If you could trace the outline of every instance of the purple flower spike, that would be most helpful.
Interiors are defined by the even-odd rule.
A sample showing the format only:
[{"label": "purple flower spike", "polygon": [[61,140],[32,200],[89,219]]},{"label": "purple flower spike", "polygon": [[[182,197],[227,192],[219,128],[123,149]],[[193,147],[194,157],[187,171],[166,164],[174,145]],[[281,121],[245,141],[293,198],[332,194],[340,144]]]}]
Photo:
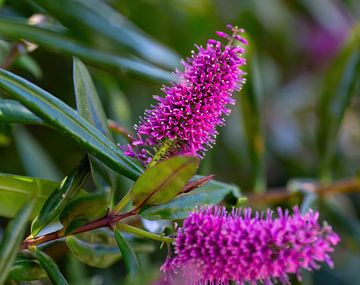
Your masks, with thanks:
[{"label": "purple flower spike", "polygon": [[296,274],[300,280],[300,269],[311,270],[318,269],[320,263],[325,262],[332,268],[333,263],[329,256],[335,246],[339,243],[340,239],[338,235],[334,233],[331,227],[325,224],[321,226],[318,222],[319,213],[311,210],[302,216],[296,206],[291,216],[287,210],[283,211],[279,208],[277,212],[277,218],[273,218],[273,212],[269,210],[265,214],[256,212],[252,215],[251,209],[235,209],[229,215],[223,207],[210,207],[198,210],[190,214],[184,222],[183,227],[179,229],[174,243],[175,249],[175,256],[167,259],[162,268],[163,271],[172,272],[178,272],[181,277],[186,279],[185,284],[227,284],[232,280],[239,284],[257,284],[257,282],[268,285],[278,282],[289,284],[288,274]]},{"label": "purple flower spike", "polygon": [[166,143],[170,146],[167,150],[166,155],[192,155],[202,158],[206,150],[212,146],[218,133],[216,127],[224,125],[224,115],[230,115],[229,106],[235,103],[231,96],[233,92],[239,90],[245,81],[243,77],[244,72],[239,69],[246,61],[241,56],[245,50],[238,44],[246,42],[239,34],[244,31],[231,26],[231,35],[220,32],[216,34],[229,39],[229,44],[225,46],[220,42],[215,40],[209,40],[206,47],[197,46],[197,54],[192,50],[192,57],[183,62],[184,72],[177,72],[178,82],[162,88],[166,97],[154,96],[158,103],[152,109],[146,110],[145,115],[135,127],[138,137],[133,143],[122,148],[128,156],[136,157],[146,165],[151,161],[154,153]]}]

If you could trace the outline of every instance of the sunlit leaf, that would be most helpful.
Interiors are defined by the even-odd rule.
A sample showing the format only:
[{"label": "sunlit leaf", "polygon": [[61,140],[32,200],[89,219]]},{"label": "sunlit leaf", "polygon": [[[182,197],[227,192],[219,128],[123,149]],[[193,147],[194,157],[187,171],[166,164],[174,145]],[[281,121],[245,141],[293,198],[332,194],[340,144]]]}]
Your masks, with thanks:
[{"label": "sunlit leaf", "polygon": [[172,220],[183,219],[187,217],[190,212],[194,210],[197,206],[206,205],[212,205],[220,203],[225,197],[233,192],[238,199],[240,191],[236,185],[228,184],[214,180],[212,180],[205,185],[199,188],[188,193],[182,194],[178,196],[169,202],[162,204],[153,206],[148,208],[146,207],[140,212],[140,216],[146,219],[150,220],[154,220],[167,219]]},{"label": "sunlit leaf", "polygon": [[196,158],[188,156],[176,156],[160,162],[153,166],[148,168],[139,178],[135,183],[130,193],[134,206],[145,205],[153,205],[167,202],[176,196],[195,173],[199,162]]},{"label": "sunlit leaf", "polygon": [[58,183],[43,179],[7,174],[0,173],[0,216],[11,218],[14,217],[21,207],[31,199],[33,200],[33,209],[31,214],[28,218],[32,218],[38,214],[45,201],[57,187],[59,185]]}]

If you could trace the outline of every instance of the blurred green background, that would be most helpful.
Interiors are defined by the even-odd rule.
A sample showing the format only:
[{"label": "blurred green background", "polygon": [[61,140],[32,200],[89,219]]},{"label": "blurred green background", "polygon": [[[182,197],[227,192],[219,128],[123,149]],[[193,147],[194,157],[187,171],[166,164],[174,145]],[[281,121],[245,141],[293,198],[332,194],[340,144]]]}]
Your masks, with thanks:
[{"label": "blurred green background", "polygon": [[[360,1],[356,0],[175,0],[111,0],[105,1],[51,0],[2,0],[0,12],[0,61],[4,65],[21,38],[39,45],[34,51],[22,53],[8,69],[35,83],[75,108],[72,74],[72,54],[82,58],[89,68],[108,116],[129,130],[146,108],[155,102],[151,95],[161,95],[160,87],[167,82],[175,68],[181,69],[180,59],[188,57],[195,44],[204,45],[208,38],[215,38],[215,31],[224,30],[227,23],[244,27],[249,41],[247,75],[248,81],[241,94],[235,94],[238,102],[217,139],[217,143],[201,163],[200,174],[215,174],[217,180],[238,184],[243,193],[259,192],[289,185],[289,181],[296,182],[297,191],[303,191],[304,181],[328,183],[357,176],[360,163],[360,93],[360,38],[359,33]],[[26,126],[26,130],[0,123],[0,171],[58,180],[77,164],[84,153],[74,142],[51,129],[39,126]],[[357,271],[360,266],[360,196],[358,192],[312,201],[312,207],[320,209],[323,218],[333,225],[343,239],[334,256],[336,267],[334,271],[324,267],[319,273],[305,275],[303,284],[360,284],[360,277]],[[123,265],[118,263],[107,269],[96,269],[84,266],[72,257],[68,257],[62,245],[58,244],[50,250],[72,284],[141,284],[155,276],[167,250],[140,257],[149,274],[141,280],[123,281]],[[125,57],[151,66],[156,72],[141,67],[141,71],[122,70],[122,64],[111,64],[103,58],[103,54]],[[38,34],[32,35],[20,27],[35,14],[43,15],[41,23],[34,25],[66,40],[57,43],[47,34],[41,39]],[[73,41],[99,54],[87,56],[78,48],[78,55],[67,50],[65,45]],[[280,203],[288,206],[301,200],[291,200]],[[118,193],[127,191],[125,180]],[[7,224],[4,218],[0,223]],[[119,143],[124,143],[119,136]]]}]

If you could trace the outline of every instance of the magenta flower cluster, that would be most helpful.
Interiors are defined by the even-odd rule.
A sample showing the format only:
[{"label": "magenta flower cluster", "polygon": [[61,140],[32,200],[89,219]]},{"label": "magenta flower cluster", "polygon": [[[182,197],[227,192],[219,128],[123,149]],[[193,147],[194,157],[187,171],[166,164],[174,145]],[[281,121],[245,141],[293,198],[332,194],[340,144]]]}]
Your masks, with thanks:
[{"label": "magenta flower cluster", "polygon": [[184,72],[175,72],[179,82],[161,89],[167,96],[163,97],[157,96],[153,97],[158,101],[156,106],[146,111],[145,115],[135,127],[138,136],[132,143],[122,148],[125,154],[137,158],[145,164],[150,162],[153,155],[151,151],[155,150],[165,143],[173,142],[169,153],[176,155],[182,154],[203,157],[205,150],[213,145],[217,134],[217,126],[225,125],[223,116],[230,113],[229,105],[233,105],[234,101],[231,97],[233,91],[239,90],[244,82],[244,72],[239,69],[246,61],[241,56],[245,50],[239,46],[240,41],[246,44],[246,40],[239,35],[244,31],[228,25],[231,35],[221,32],[216,33],[230,42],[225,46],[217,40],[208,40],[206,47],[197,46],[197,54],[193,51],[192,57],[183,62]]},{"label": "magenta flower cluster", "polygon": [[325,224],[321,226],[318,221],[319,213],[311,210],[302,216],[298,208],[294,208],[292,214],[279,208],[277,212],[277,217],[273,219],[273,212],[269,210],[265,214],[256,212],[252,215],[251,209],[235,209],[229,215],[223,207],[210,207],[194,211],[184,222],[183,227],[179,229],[174,243],[175,249],[175,256],[167,260],[161,269],[168,272],[178,272],[185,284],[227,284],[232,280],[239,284],[255,284],[259,283],[268,285],[278,281],[284,284],[289,284],[289,274],[296,274],[300,280],[300,269],[313,270],[318,269],[322,261],[332,267],[333,263],[329,255],[340,240],[338,235],[334,233],[331,227]]}]

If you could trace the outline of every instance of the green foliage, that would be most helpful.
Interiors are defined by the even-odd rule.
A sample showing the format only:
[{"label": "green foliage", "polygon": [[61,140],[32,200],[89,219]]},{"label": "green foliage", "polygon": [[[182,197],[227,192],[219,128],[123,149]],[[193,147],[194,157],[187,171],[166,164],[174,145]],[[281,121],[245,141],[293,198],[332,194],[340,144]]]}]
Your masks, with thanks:
[{"label": "green foliage", "polygon": [[[87,69],[83,63],[79,59],[74,59],[73,68],[73,72],[77,109],[80,115],[95,126],[99,130],[110,139],[112,140],[108,126],[107,119],[93,82]],[[92,156],[89,156],[90,160],[93,179],[96,187],[99,191],[105,193],[109,204],[112,203],[113,192],[116,188],[116,184],[115,173],[96,158]]]},{"label": "green foliage", "polygon": [[120,152],[113,143],[94,127],[78,115],[75,111],[55,97],[22,78],[4,70],[0,70],[0,88],[4,90],[10,95],[18,100],[50,125],[74,139],[83,147],[91,153],[100,159],[110,167],[134,180],[141,172],[141,168],[134,163]]},{"label": "green foliage", "polygon": [[32,203],[28,203],[22,208],[21,208],[14,218],[14,219],[10,221],[3,235],[0,245],[0,273],[1,271],[0,280],[0,284],[4,284],[5,281],[11,269],[11,267],[15,260],[16,259],[17,251],[24,236],[25,231],[25,227],[30,216],[32,209]]},{"label": "green foliage", "polygon": [[60,271],[59,268],[52,258],[37,248],[36,247],[35,252],[36,256],[40,264],[47,273],[48,277],[52,281],[54,285],[68,285],[68,283]]},{"label": "green foliage", "polygon": [[[359,214],[360,204],[358,195],[360,184],[355,176],[359,169],[359,83],[360,66],[359,1],[240,1],[56,0],[28,0],[0,1],[0,284],[50,283],[59,284],[124,284],[153,284],[162,277],[159,268],[164,262],[178,227],[191,211],[204,205],[222,204],[226,207],[289,208],[298,203],[304,212],[310,207],[320,210],[320,218],[329,222],[341,237],[341,247],[331,255],[336,265],[334,270],[325,269],[305,276],[301,284],[355,284],[358,279],[360,232]],[[128,144],[127,135],[116,133],[114,123],[128,131],[152,103],[151,94],[161,94],[161,84],[178,80],[171,72],[180,66],[180,59],[189,56],[194,43],[202,46],[229,22],[244,27],[249,44],[246,48],[246,83],[238,97],[234,92],[237,105],[217,138],[215,147],[207,153],[200,173],[210,176],[197,176],[198,158],[183,156],[165,159],[161,150],[146,169],[136,161],[124,155],[118,145]],[[86,163],[70,171],[81,157],[89,158],[90,166]],[[117,206],[113,203],[122,197]],[[20,243],[30,233],[25,243]]]},{"label": "green foliage", "polygon": [[178,196],[172,200],[166,203],[149,207],[145,207],[140,213],[141,217],[150,220],[162,220],[160,219],[178,220],[186,218],[190,212],[194,210],[197,206],[206,205],[212,205],[217,204],[223,201],[226,196],[231,193],[238,198],[240,198],[239,194],[239,190],[237,186],[220,182],[218,181],[212,180],[205,185],[188,193],[182,194]]},{"label": "green foliage", "polygon": [[45,201],[57,187],[58,183],[43,179],[21,176],[0,173],[0,193],[2,198],[0,200],[0,216],[4,217],[13,218],[20,209],[23,206],[31,199],[33,202],[33,209],[29,217],[31,218],[38,214],[45,202]]},{"label": "green foliage", "polygon": [[333,157],[336,150],[337,135],[346,110],[350,103],[352,97],[355,93],[356,84],[360,79],[360,25],[354,27],[345,45],[329,69],[325,77],[323,84],[322,92],[319,98],[319,107],[318,146],[321,163],[320,167],[321,177],[326,183],[331,179],[331,170],[333,161]]},{"label": "green foliage", "polygon": [[74,231],[74,230],[90,221],[94,220],[103,216],[107,213],[107,202],[103,194],[89,195],[85,195],[87,196],[77,198],[68,203],[61,213],[59,217],[61,222],[63,226],[62,231],[67,235]]},{"label": "green foliage", "polygon": [[114,233],[116,241],[122,255],[125,265],[127,271],[129,275],[135,276],[139,273],[140,269],[140,265],[136,255],[133,250],[127,242],[125,238],[124,238],[119,230],[115,229]]},{"label": "green foliage", "polygon": [[134,206],[153,205],[163,203],[171,200],[180,192],[189,180],[195,173],[199,162],[197,158],[186,156],[176,156],[178,157],[173,157],[160,162],[153,166],[148,168],[139,178],[135,183],[130,193]]},{"label": "green foliage", "polygon": [[40,212],[33,221],[31,227],[31,231],[33,236],[35,236],[50,222],[59,215],[66,206],[80,191],[84,185],[89,174],[90,168],[89,163],[87,157],[81,161],[81,162],[69,175],[65,177],[58,187],[49,197],[44,204]]},{"label": "green foliage", "polygon": [[16,257],[16,259],[12,267],[10,273],[9,271],[8,279],[18,281],[31,281],[43,279],[47,277],[47,275],[43,268],[41,267],[39,262],[31,252],[20,252]]},{"label": "green foliage", "polygon": [[[77,236],[68,236],[66,239],[66,243],[68,247],[74,255],[76,257],[83,263],[89,266],[99,268],[107,268],[111,266],[116,262],[122,258],[121,252],[120,252],[113,233],[107,230],[95,230],[97,231],[88,232],[76,235]],[[139,243],[133,242],[132,245],[135,251],[144,252],[151,252],[155,249],[151,245],[144,243]]]},{"label": "green foliage", "polygon": [[40,28],[28,25],[20,21],[17,21],[5,19],[0,19],[0,34],[13,40],[26,39],[52,51],[63,53],[78,57],[96,65],[112,68],[122,71],[129,71],[133,73],[143,75],[155,79],[163,81],[169,80],[173,78],[170,73],[159,68],[153,65],[139,60],[121,56],[96,50],[83,43],[77,41],[63,33],[50,29]]}]

